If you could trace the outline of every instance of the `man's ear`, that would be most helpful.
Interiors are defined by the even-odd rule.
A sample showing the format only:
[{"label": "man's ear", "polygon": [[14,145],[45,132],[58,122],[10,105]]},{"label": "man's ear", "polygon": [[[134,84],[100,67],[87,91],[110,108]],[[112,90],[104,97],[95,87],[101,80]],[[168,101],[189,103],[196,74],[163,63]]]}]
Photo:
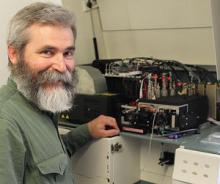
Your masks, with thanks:
[{"label": "man's ear", "polygon": [[8,56],[10,60],[13,65],[16,64],[17,64],[18,60],[18,54],[16,49],[12,46],[8,46]]}]

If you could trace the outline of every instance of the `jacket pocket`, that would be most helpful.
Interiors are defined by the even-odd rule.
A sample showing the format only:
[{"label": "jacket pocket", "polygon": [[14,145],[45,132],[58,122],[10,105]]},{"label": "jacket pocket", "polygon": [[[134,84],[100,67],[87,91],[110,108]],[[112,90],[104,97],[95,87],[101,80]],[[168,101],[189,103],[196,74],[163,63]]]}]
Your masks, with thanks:
[{"label": "jacket pocket", "polygon": [[49,180],[51,180],[55,179],[57,175],[59,176],[63,176],[68,166],[68,162],[66,154],[62,153],[59,154],[42,161],[37,164],[37,168],[38,168],[41,174]]}]

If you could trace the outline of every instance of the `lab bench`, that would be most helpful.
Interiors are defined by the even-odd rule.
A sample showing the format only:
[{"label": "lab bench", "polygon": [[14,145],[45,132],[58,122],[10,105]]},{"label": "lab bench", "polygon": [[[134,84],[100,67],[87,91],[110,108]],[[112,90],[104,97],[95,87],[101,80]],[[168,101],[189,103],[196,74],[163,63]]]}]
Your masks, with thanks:
[{"label": "lab bench", "polygon": [[172,144],[184,147],[186,149],[194,150],[204,152],[216,154],[220,154],[220,133],[219,136],[219,144],[217,141],[212,143],[207,140],[210,135],[215,133],[220,132],[220,126],[212,125],[211,125],[206,128],[200,130],[200,133],[187,135],[177,139],[171,139],[163,137],[159,135],[153,135],[152,138],[150,134],[147,134],[143,135],[125,132],[121,132],[120,134],[121,136],[130,137],[136,138],[142,140],[151,140],[155,142],[159,142],[163,143]]}]

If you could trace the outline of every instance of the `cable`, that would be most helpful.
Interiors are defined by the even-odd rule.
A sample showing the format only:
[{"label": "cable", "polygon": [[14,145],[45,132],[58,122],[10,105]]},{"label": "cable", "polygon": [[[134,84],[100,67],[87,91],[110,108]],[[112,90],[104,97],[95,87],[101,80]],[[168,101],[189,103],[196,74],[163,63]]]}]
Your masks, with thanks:
[{"label": "cable", "polygon": [[144,80],[149,76],[146,75],[141,81],[141,83],[139,91],[139,97],[140,99],[143,98],[143,88]]},{"label": "cable", "polygon": [[158,107],[154,113],[153,121],[152,124],[152,128],[149,142],[148,151],[147,155],[150,156],[151,149],[153,136],[154,132],[154,127],[156,118],[158,111]]}]

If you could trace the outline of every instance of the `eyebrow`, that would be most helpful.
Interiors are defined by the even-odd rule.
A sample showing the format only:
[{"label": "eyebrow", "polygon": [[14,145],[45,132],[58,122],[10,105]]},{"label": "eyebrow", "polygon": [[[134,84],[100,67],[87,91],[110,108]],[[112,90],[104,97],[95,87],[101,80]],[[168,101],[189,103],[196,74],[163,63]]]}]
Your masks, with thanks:
[{"label": "eyebrow", "polygon": [[[40,52],[46,49],[51,50],[59,50],[59,49],[50,45],[46,45],[36,51]],[[64,49],[64,51],[65,51],[69,50],[67,51],[71,50],[74,51],[75,49],[75,47],[74,46],[70,46]]]},{"label": "eyebrow", "polygon": [[75,49],[75,47],[73,46],[69,46],[71,47],[68,47],[64,50],[70,50],[74,51]]}]

